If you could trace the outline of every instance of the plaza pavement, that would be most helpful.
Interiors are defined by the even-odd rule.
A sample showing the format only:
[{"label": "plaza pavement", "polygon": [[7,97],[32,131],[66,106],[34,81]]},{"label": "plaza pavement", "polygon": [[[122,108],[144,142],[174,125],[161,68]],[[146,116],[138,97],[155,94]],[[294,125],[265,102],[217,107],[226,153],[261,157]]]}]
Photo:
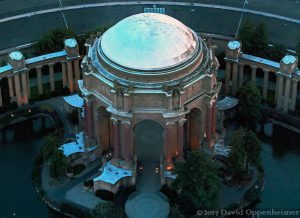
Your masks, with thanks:
[{"label": "plaza pavement", "polygon": [[[0,49],[8,48],[38,40],[44,32],[56,28],[65,28],[67,26],[79,33],[85,32],[94,29],[98,26],[103,25],[111,25],[126,17],[136,13],[141,13],[145,7],[153,7],[153,3],[160,7],[166,8],[166,14],[173,16],[192,28],[196,31],[228,35],[234,37],[242,12],[243,0],[191,0],[181,1],[183,0],[165,2],[165,1],[117,1],[75,0],[61,0],[62,7],[68,7],[80,4],[106,3],[96,7],[72,9],[65,8],[62,14],[60,2],[56,0],[35,1],[30,4],[21,0],[0,1],[0,25],[1,30],[0,41]],[[248,18],[257,23],[263,21],[267,24],[269,31],[271,41],[280,43],[289,48],[294,48],[300,36],[300,5],[292,0],[249,0],[245,8],[244,19]],[[57,12],[40,14],[36,15],[32,14],[22,18],[4,22],[1,22],[1,19],[30,12],[38,12],[42,10],[53,10]],[[295,22],[291,22],[286,19],[279,19],[272,17],[273,16],[283,16],[291,19]],[[272,16],[262,16],[261,12],[270,13]],[[261,15],[255,14],[257,10]],[[10,7],[14,1],[14,7]],[[232,10],[227,7],[233,7]],[[198,4],[190,4],[193,2]]]}]

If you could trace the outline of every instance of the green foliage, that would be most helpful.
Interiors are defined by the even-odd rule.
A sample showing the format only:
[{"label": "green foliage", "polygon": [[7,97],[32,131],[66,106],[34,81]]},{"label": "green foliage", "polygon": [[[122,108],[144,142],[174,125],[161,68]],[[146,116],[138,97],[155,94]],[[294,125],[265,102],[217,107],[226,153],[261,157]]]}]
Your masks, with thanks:
[{"label": "green foliage", "polygon": [[58,150],[58,148],[52,155],[51,159],[50,168],[50,175],[54,178],[58,178],[64,175],[67,164],[67,161],[65,155],[64,155],[62,150]]},{"label": "green foliage", "polygon": [[202,209],[210,209],[216,207],[218,201],[218,197],[220,189],[220,180],[218,176],[218,172],[216,167],[212,161],[209,158],[206,153],[202,152],[197,152],[189,152],[185,162],[176,163],[175,167],[174,172],[177,176],[176,180],[172,184],[174,188],[181,191],[183,195],[189,196],[194,203],[198,207]]},{"label": "green foliage", "polygon": [[169,218],[184,218],[186,217],[181,211],[178,205],[173,205],[175,206],[171,207],[169,215]]},{"label": "green foliage", "polygon": [[59,147],[61,145],[61,141],[56,134],[52,133],[46,136],[45,136],[44,140],[44,144],[42,149],[42,153],[43,157],[45,160],[49,160],[54,153]]},{"label": "green foliage", "polygon": [[75,37],[75,33],[73,30],[67,29],[54,29],[43,34],[42,38],[36,43],[33,46],[35,55],[39,55],[44,54],[55,52],[63,50],[64,46],[64,44],[63,44],[65,39]]},{"label": "green foliage", "polygon": [[113,204],[115,203],[109,202],[101,202],[97,204],[93,211],[93,218],[126,218],[124,210],[120,209],[122,208],[118,208]]},{"label": "green foliage", "polygon": [[61,212],[63,213],[67,213],[73,215],[74,217],[87,218],[91,218],[91,217],[88,212],[81,209],[68,203],[63,203],[60,207]]},{"label": "green foliage", "polygon": [[246,20],[242,25],[239,33],[238,38],[242,42],[243,46],[243,49],[245,53],[249,53],[253,55],[259,56],[261,57],[266,55],[268,48],[269,38],[266,26],[264,23],[259,23],[256,27],[250,20]]},{"label": "green foliage", "polygon": [[240,128],[234,134],[231,140],[230,145],[232,148],[228,158],[228,162],[229,170],[235,175],[239,175],[248,170],[248,164],[250,163],[254,165],[259,168],[260,172],[262,170],[261,151],[261,144],[256,135],[253,131]]},{"label": "green foliage", "polygon": [[299,37],[298,42],[296,48],[297,49],[298,61],[298,66],[300,69],[300,39]]},{"label": "green foliage", "polygon": [[262,97],[259,90],[253,83],[249,82],[241,87],[239,90],[239,94],[238,99],[239,97],[240,112],[239,112],[241,124],[246,128],[248,128],[255,129],[256,125],[258,122],[261,116],[261,109],[260,111]]},{"label": "green foliage", "polygon": [[260,193],[261,193],[259,189],[255,187],[257,186],[255,185],[249,189],[245,194],[244,196],[245,200],[250,201],[248,202],[253,202],[259,199],[260,197]]}]

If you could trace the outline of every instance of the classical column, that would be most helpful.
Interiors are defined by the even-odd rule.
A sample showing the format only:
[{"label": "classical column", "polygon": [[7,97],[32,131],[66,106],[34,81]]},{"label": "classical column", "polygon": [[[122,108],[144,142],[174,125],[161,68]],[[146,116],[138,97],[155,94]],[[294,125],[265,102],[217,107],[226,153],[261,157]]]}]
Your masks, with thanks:
[{"label": "classical column", "polygon": [[109,120],[109,146],[110,148],[114,146],[114,142],[113,131],[113,122],[110,118]]},{"label": "classical column", "polygon": [[14,96],[14,88],[13,84],[12,77],[8,77],[9,92],[9,94],[10,98],[14,98],[15,94]]},{"label": "classical column", "polygon": [[251,66],[251,80],[255,85],[256,83],[256,73],[257,67],[252,65]]},{"label": "classical column", "polygon": [[50,90],[51,92],[55,91],[55,85],[54,70],[54,64],[50,63],[52,64],[49,64],[49,70],[50,74],[49,72],[50,76]]},{"label": "classical column", "polygon": [[31,98],[31,89],[29,88],[31,88],[30,84],[29,71],[26,71],[26,78],[28,86],[27,88],[28,94],[28,98]]},{"label": "classical column", "polygon": [[[0,84],[0,107],[4,106],[3,105],[2,94],[1,86],[1,83]],[[1,80],[0,78],[0,83],[1,81]]]},{"label": "classical column", "polygon": [[187,122],[186,127],[186,147],[190,147],[191,145],[191,139],[190,141],[191,135],[191,114],[190,116],[191,111],[190,113],[186,115]]},{"label": "classical column", "polygon": [[283,78],[284,80],[283,76],[279,75],[281,76],[278,75],[278,84],[277,99],[277,109],[281,109],[282,107],[282,100],[283,84]]},{"label": "classical column", "polygon": [[122,134],[120,136],[120,143],[122,143],[122,159],[123,157],[126,163],[130,163],[131,160],[133,156],[132,153],[132,144],[130,132],[131,130],[131,126],[130,122],[122,121],[121,124],[121,132]]},{"label": "classical column", "polygon": [[27,77],[26,72],[22,72],[21,74],[22,82],[22,89],[23,101],[21,101],[25,104],[28,104],[28,90]]},{"label": "classical column", "polygon": [[215,135],[216,125],[216,112],[217,114],[216,107],[216,101],[213,101],[212,106],[212,118],[211,129],[211,133],[213,137]]},{"label": "classical column", "polygon": [[37,79],[38,87],[38,91],[39,95],[43,94],[43,86],[42,77],[41,66],[39,66],[36,68],[37,74]]},{"label": "classical column", "polygon": [[211,138],[212,128],[212,105],[210,102],[207,106],[206,124],[206,138],[208,142],[210,142],[212,137]]},{"label": "classical column", "polygon": [[298,82],[297,80],[293,80],[292,85],[292,91],[291,102],[292,100],[291,106],[291,110],[294,111],[295,111],[296,106],[297,92],[297,88]]},{"label": "classical column", "polygon": [[291,86],[290,88],[291,83],[291,79],[290,77],[286,77],[285,82],[285,88],[284,101],[283,110],[285,113],[288,112],[289,106],[290,94]]},{"label": "classical column", "polygon": [[174,127],[176,126],[174,122],[168,122],[167,124],[166,122],[165,136],[164,153],[165,157],[165,161],[167,165],[167,167],[170,167],[172,164],[172,160],[174,149],[173,151],[174,141]]},{"label": "classical column", "polygon": [[227,60],[226,62],[225,77],[225,94],[229,94],[229,86],[231,75],[231,62]]},{"label": "classical column", "polygon": [[92,103],[91,101],[87,101],[86,104],[86,109],[87,113],[86,111],[87,117],[87,133],[89,140],[92,140],[94,135],[93,134],[93,114]]},{"label": "classical column", "polygon": [[114,144],[114,159],[117,160],[120,158],[120,153],[119,136],[119,124],[117,119],[113,117],[111,117],[112,122],[113,126],[113,130]]},{"label": "classical column", "polygon": [[178,121],[178,149],[177,153],[178,155],[178,159],[181,160],[183,159],[183,154],[184,138],[184,124],[186,120],[182,120]]},{"label": "classical column", "polygon": [[22,103],[21,87],[20,86],[20,78],[19,74],[15,74],[14,78],[15,82],[14,80],[15,84],[15,88],[17,99],[17,103],[19,107]]},{"label": "classical column", "polygon": [[267,69],[263,69],[264,73],[264,77],[263,88],[263,99],[265,100],[267,99],[268,85],[269,75],[269,71]]},{"label": "classical column", "polygon": [[71,93],[74,92],[74,83],[73,74],[72,63],[73,62],[69,61],[68,60],[67,65],[68,81],[69,89]]},{"label": "classical column", "polygon": [[75,85],[74,85],[76,90],[78,91],[78,80],[80,80],[80,73],[79,64],[79,60],[77,59],[75,60],[74,61],[74,66],[75,80]]},{"label": "classical column", "polygon": [[243,83],[243,78],[244,68],[244,64],[240,64],[239,67],[239,88],[242,87]]},{"label": "classical column", "polygon": [[233,64],[232,77],[232,95],[234,96],[236,95],[238,83],[237,84],[238,74],[238,65],[235,61]]},{"label": "classical column", "polygon": [[61,62],[62,70],[62,76],[63,88],[65,88],[67,84],[67,80],[66,69],[66,63],[65,62]]}]

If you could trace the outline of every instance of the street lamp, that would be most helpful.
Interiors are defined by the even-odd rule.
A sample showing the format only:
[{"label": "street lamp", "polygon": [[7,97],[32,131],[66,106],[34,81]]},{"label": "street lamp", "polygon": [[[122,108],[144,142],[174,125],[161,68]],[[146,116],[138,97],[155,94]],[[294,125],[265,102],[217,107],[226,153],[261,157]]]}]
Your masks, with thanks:
[{"label": "street lamp", "polygon": [[244,14],[244,10],[247,3],[248,5],[248,0],[245,0],[243,5],[242,12],[239,22],[235,36],[235,40],[237,38],[239,31],[239,30],[242,20]]}]

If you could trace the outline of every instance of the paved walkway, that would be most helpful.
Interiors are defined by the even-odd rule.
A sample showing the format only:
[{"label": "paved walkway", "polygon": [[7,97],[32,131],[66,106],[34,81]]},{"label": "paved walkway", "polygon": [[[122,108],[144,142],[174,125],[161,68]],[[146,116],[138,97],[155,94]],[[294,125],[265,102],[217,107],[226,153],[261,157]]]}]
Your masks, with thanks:
[{"label": "paved walkway", "polygon": [[129,218],[166,218],[169,213],[169,204],[165,196],[160,193],[159,190],[161,186],[160,181],[160,175],[158,171],[156,174],[156,168],[159,168],[159,160],[163,141],[162,136],[162,132],[163,130],[159,124],[153,121],[145,120],[137,124],[134,132],[135,136],[135,143],[138,145],[137,150],[138,157],[142,167],[143,167],[143,170],[139,171],[136,184],[137,190],[138,190],[133,197],[126,202],[125,209],[126,213]]}]

